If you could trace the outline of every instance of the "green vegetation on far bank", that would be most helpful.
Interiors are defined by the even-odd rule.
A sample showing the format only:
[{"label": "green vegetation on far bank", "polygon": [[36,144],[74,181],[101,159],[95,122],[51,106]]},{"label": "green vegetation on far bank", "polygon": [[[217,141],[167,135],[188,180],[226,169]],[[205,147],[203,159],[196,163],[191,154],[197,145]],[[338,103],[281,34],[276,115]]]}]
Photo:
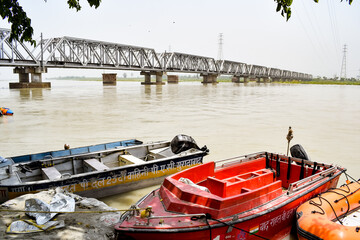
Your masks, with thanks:
[{"label": "green vegetation on far bank", "polygon": [[358,80],[353,79],[349,80],[344,80],[326,79],[319,79],[318,78],[308,81],[297,81],[297,80],[285,82],[285,83],[300,84],[314,84],[331,85],[360,85],[360,81]]}]

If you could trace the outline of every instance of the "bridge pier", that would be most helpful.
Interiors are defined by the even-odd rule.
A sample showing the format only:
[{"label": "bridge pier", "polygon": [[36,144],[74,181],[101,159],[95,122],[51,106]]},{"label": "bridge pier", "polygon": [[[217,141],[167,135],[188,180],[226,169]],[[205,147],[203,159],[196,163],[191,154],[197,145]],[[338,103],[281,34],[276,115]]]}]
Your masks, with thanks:
[{"label": "bridge pier", "polygon": [[262,83],[260,82],[266,83],[270,82],[269,78],[267,77],[260,77],[255,79],[257,79],[256,82],[258,83]]},{"label": "bridge pier", "polygon": [[274,82],[280,82],[281,80],[281,78],[278,78],[274,77],[276,78],[271,78],[271,81]]},{"label": "bridge pier", "polygon": [[[13,69],[13,73],[18,74],[19,74],[19,82],[17,83],[9,83],[9,87],[10,89],[31,88],[48,88],[52,87],[50,82],[42,82],[42,73],[47,73],[47,68],[35,67],[17,67]],[[29,74],[31,74],[31,82],[29,82]]]},{"label": "bridge pier", "polygon": [[232,78],[232,82],[235,83],[245,83],[249,82],[250,79],[248,77],[242,76],[233,76]]},{"label": "bridge pier", "polygon": [[[159,85],[163,85],[166,83],[162,82],[162,78],[163,72],[151,71],[143,71],[139,74],[142,75],[144,75],[144,82],[141,82],[142,85],[150,85],[154,84]],[[151,81],[151,75],[155,75],[156,79],[156,81],[154,82]]]},{"label": "bridge pier", "polygon": [[235,83],[240,83],[240,76],[233,76],[232,78],[232,82]]},{"label": "bridge pier", "polygon": [[102,75],[103,81],[103,85],[116,85],[116,78],[117,74],[115,73],[103,73]]},{"label": "bridge pier", "polygon": [[177,75],[167,75],[167,82],[170,83],[178,83],[179,81],[179,76]]},{"label": "bridge pier", "polygon": [[203,77],[203,81],[201,83],[205,84],[210,83],[218,83],[217,80],[218,75],[216,74],[212,74],[202,73],[199,75]]}]

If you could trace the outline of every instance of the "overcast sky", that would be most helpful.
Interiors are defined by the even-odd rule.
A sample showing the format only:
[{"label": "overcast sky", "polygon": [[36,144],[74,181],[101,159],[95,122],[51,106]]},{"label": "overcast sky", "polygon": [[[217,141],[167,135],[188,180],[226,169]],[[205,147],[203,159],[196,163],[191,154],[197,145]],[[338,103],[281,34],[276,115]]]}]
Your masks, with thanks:
[{"label": "overcast sky", "polygon": [[[69,9],[66,0],[35,0],[29,1],[19,0],[31,21],[34,29],[34,38],[39,39],[41,31],[45,38],[67,36],[154,48],[157,52],[172,51],[217,58],[218,50],[219,33],[223,33],[223,59],[278,68],[328,77],[339,76],[343,57],[343,46],[347,43],[347,77],[355,77],[360,74],[360,1],[354,1],[351,6],[339,0],[320,0],[318,4],[310,0],[294,0],[292,7],[292,16],[288,22],[276,11],[276,3],[272,0],[141,0],[103,0],[98,9],[90,8],[86,0],[79,1],[82,5],[82,10],[78,12],[73,9]],[[74,72],[66,70],[58,71],[50,69],[48,75],[73,75]],[[2,28],[10,28],[6,20],[0,20]],[[74,74],[85,75],[83,71],[77,70]]]}]

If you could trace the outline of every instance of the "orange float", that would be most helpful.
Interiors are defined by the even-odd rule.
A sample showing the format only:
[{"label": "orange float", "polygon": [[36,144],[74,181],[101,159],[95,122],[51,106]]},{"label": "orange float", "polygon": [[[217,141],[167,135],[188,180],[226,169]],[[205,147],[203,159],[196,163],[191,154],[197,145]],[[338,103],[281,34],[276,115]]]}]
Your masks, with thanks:
[{"label": "orange float", "polygon": [[0,107],[0,116],[3,115],[13,115],[14,114],[12,110],[8,108]]},{"label": "orange float", "polygon": [[331,189],[324,193],[306,202],[299,207],[296,212],[297,220],[297,230],[299,239],[312,239],[310,240],[329,239],[339,240],[342,239],[360,239],[360,182],[358,181],[347,184],[335,189]]}]

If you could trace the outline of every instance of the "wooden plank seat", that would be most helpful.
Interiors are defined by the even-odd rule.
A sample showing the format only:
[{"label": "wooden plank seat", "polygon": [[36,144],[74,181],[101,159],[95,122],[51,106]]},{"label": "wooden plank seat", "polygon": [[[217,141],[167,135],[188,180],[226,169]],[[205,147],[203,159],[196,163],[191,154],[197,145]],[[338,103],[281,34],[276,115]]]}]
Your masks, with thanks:
[{"label": "wooden plank seat", "polygon": [[121,166],[135,164],[143,164],[144,162],[144,160],[141,160],[141,159],[129,154],[125,154],[127,155],[119,155],[118,159],[119,161],[119,165]]},{"label": "wooden plank seat", "polygon": [[53,180],[59,179],[63,176],[62,175],[55,167],[46,167],[48,168],[43,168],[41,169],[42,175],[44,179]]},{"label": "wooden plank seat", "polygon": [[92,169],[96,171],[102,171],[107,170],[110,168],[108,167],[101,162],[96,159],[86,159],[88,160],[84,160],[85,165],[91,169]]}]

